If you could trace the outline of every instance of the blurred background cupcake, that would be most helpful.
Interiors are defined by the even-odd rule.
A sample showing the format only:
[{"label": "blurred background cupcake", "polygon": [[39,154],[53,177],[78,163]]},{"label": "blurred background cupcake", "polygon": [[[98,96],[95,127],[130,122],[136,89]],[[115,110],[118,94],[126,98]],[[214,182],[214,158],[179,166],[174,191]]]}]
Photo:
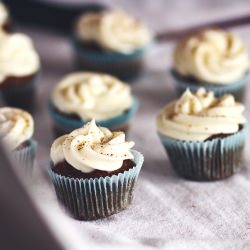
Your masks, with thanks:
[{"label": "blurred background cupcake", "polygon": [[138,106],[138,102],[131,94],[130,86],[114,77],[106,74],[100,74],[88,72],[77,72],[65,76],[57,85],[54,89],[49,105],[49,112],[54,124],[55,137],[67,133],[68,133],[74,129],[81,127],[91,119],[96,119],[98,125],[107,127],[112,130],[121,130],[127,132],[131,118],[134,116]]},{"label": "blurred background cupcake", "polygon": [[112,132],[106,128],[102,127],[97,127],[93,119],[83,127],[72,131],[69,135],[64,135],[55,140],[51,148],[51,163],[49,167],[49,173],[55,188],[56,193],[59,200],[76,219],[85,220],[94,220],[107,217],[123,210],[132,202],[134,187],[140,171],[143,161],[143,156],[139,152],[130,149],[134,146],[134,142],[126,142],[124,132]]},{"label": "blurred background cupcake", "polygon": [[7,104],[9,106],[19,107],[29,111],[32,111],[34,107],[35,89],[36,84],[40,68],[40,64],[39,57],[36,51],[30,38],[24,34],[18,33],[13,33],[13,34],[1,32],[0,35],[0,97],[1,95],[3,105]]},{"label": "blurred background cupcake", "polygon": [[0,26],[1,30],[8,31],[10,30],[10,20],[9,13],[5,5],[0,1]]},{"label": "blurred background cupcake", "polygon": [[172,166],[178,175],[188,179],[197,180],[218,180],[232,175],[242,167],[243,153],[247,131],[246,120],[243,115],[244,106],[236,101],[232,95],[225,95],[219,98],[215,97],[213,92],[206,92],[204,88],[200,88],[196,93],[192,93],[187,89],[178,100],[172,102],[164,107],[160,112],[157,118],[157,128],[159,136],[167,153]]},{"label": "blurred background cupcake", "polygon": [[116,76],[124,80],[129,80],[139,75],[143,68],[144,58],[145,53],[152,41],[152,36],[148,28],[144,24],[130,16],[125,12],[116,10],[106,10],[102,11],[86,13],[79,17],[75,24],[73,38],[73,47],[75,52],[76,60],[79,69],[108,73]]},{"label": "blurred background cupcake", "polygon": [[245,90],[245,88],[249,82],[250,75],[249,72],[249,58],[247,50],[245,46],[239,37],[229,32],[221,30],[215,30],[209,29],[182,40],[176,47],[174,53],[174,67],[172,70],[172,75],[175,81],[178,92],[180,94],[188,88],[192,91],[196,91],[199,87],[203,87],[208,91],[213,91],[216,96],[221,96],[227,93],[233,94],[238,101],[243,101]]},{"label": "blurred background cupcake", "polygon": [[35,156],[36,150],[36,142],[33,138],[34,128],[34,122],[32,116],[27,112],[23,110],[15,108],[7,107],[2,107],[0,110],[0,136],[7,149],[10,151],[11,156],[17,160],[18,164],[21,168],[28,173],[31,173],[34,163]]}]

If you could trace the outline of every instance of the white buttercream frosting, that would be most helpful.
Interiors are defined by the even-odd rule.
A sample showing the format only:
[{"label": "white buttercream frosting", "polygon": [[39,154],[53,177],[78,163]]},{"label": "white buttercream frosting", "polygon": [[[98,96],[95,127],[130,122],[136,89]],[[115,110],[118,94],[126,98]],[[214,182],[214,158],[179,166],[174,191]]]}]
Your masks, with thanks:
[{"label": "white buttercream frosting", "polygon": [[112,132],[106,128],[102,127],[97,127],[94,120],[92,120],[83,127],[75,130],[69,134],[57,138],[52,145],[51,150],[51,159],[54,165],[65,160],[69,164],[76,169],[86,173],[96,170],[109,171],[114,171],[118,169],[123,165],[123,161],[127,159],[133,159],[133,156],[129,149],[134,146],[134,142],[126,142],[124,132]]},{"label": "white buttercream frosting", "polygon": [[2,32],[0,34],[0,83],[4,81],[8,77],[19,77],[31,75],[35,73],[39,70],[40,64],[39,57],[33,46],[31,39],[27,36],[19,33],[9,34]]},{"label": "white buttercream frosting", "polygon": [[240,125],[245,123],[246,121],[243,115],[244,107],[242,104],[235,102],[233,95],[225,95],[217,99],[212,92],[206,92],[204,88],[200,88],[196,93],[192,93],[187,89],[182,96],[177,100],[165,106],[160,112],[157,118],[157,125],[158,131],[162,134],[176,139],[190,141],[203,141],[214,135],[221,134],[232,134],[238,132]]},{"label": "white buttercream frosting", "polygon": [[86,72],[79,72],[70,74],[63,78],[54,89],[52,97],[52,101],[55,107],[60,111],[66,114],[75,114],[84,120],[89,120],[93,118],[97,120],[103,120],[111,118],[121,114],[132,106],[132,97],[130,87],[116,78],[109,75]]},{"label": "white buttercream frosting", "polygon": [[206,30],[204,31],[184,40],[178,44],[175,50],[174,57],[175,68],[179,74],[189,77],[192,77],[198,80],[214,84],[229,84],[241,79],[249,69],[249,57],[245,46],[239,37],[229,32],[217,30]]},{"label": "white buttercream frosting", "polygon": [[5,6],[1,1],[0,3],[0,24],[1,28],[3,26],[8,22],[9,14]]},{"label": "white buttercream frosting", "polygon": [[151,40],[151,36],[149,31],[145,25],[121,11],[114,10],[112,11],[107,11],[96,13],[91,13],[85,14],[78,19],[76,31],[78,37],[84,41],[94,41],[106,50],[124,53],[129,53],[141,48],[148,44]]},{"label": "white buttercream frosting", "polygon": [[23,110],[15,108],[7,107],[2,107],[4,108],[0,108],[0,137],[10,150],[14,150],[15,149],[23,143],[28,140],[32,138],[34,130],[34,124],[32,116],[27,112]]}]

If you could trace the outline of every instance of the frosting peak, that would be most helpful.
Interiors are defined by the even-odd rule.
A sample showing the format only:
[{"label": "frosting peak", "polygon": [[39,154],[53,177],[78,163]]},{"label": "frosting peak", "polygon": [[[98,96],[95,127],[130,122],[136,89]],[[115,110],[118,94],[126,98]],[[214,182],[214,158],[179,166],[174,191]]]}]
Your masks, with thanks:
[{"label": "frosting peak", "polygon": [[60,111],[67,114],[75,114],[84,120],[89,120],[94,118],[97,120],[105,120],[121,114],[126,110],[130,108],[132,104],[132,97],[130,87],[116,78],[109,75],[86,72],[81,72],[77,73],[73,73],[65,77],[56,87],[53,92],[52,101],[56,108]]},{"label": "frosting peak", "polygon": [[167,105],[162,109],[157,118],[157,127],[159,132],[170,137],[181,140],[196,141],[203,141],[214,135],[221,134],[229,134],[236,133],[239,129],[239,125],[244,124],[246,121],[242,114],[244,111],[244,107],[242,104],[235,102],[233,95],[225,95],[222,97],[217,99],[212,92],[206,92],[204,88],[200,88],[196,93],[192,93],[187,89],[179,99]]},{"label": "frosting peak", "polygon": [[195,78],[197,80],[203,81],[214,84],[230,84],[242,78],[249,68],[249,57],[246,48],[240,38],[228,32],[219,30],[207,30],[192,36],[180,42],[175,49],[174,58],[175,67],[178,73],[184,76]]},{"label": "frosting peak", "polygon": [[25,111],[16,108],[4,107],[5,108],[0,108],[0,136],[5,144],[11,149],[9,150],[13,150],[15,149],[23,143],[31,138],[33,134],[34,130],[34,124],[33,119],[30,114]]},{"label": "frosting peak", "polygon": [[0,83],[4,81],[8,77],[18,77],[27,76],[35,73],[38,71],[40,64],[38,55],[35,50],[32,42],[30,38],[26,35],[17,33],[13,34],[9,34],[1,32],[0,35]]},{"label": "frosting peak", "polygon": [[133,159],[133,154],[128,150],[134,146],[134,142],[125,142],[125,134],[122,132],[112,132],[108,129],[103,127],[97,127],[94,119],[83,127],[75,130],[69,134],[60,137],[53,142],[51,149],[51,158],[54,164],[56,164],[65,160],[73,167],[85,173],[91,172],[97,169],[104,171],[113,171],[119,169],[122,165],[124,160],[129,159]]},{"label": "frosting peak", "polygon": [[148,44],[151,38],[149,30],[140,22],[121,11],[105,11],[97,13],[93,13],[85,14],[79,18],[77,25],[77,34],[79,38],[85,41],[89,41],[96,42],[106,50],[124,53],[130,53],[137,49],[141,48]]},{"label": "frosting peak", "polygon": [[1,1],[0,4],[0,25],[3,29],[3,26],[7,23],[9,16],[9,14],[5,6]]}]

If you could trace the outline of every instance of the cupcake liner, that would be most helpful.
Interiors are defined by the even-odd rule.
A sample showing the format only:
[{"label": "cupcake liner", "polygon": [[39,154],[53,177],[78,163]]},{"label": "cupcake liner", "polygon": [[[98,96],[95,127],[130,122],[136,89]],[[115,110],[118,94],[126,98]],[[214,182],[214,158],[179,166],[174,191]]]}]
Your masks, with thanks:
[{"label": "cupcake liner", "polygon": [[209,181],[222,179],[231,176],[241,168],[243,164],[243,153],[247,132],[247,126],[244,126],[241,130],[234,134],[221,138],[217,138],[203,142],[197,141],[183,141],[174,139],[158,133],[161,140],[167,153],[172,166],[176,173],[182,177],[193,180],[203,181]]},{"label": "cupcake liner", "polygon": [[244,100],[245,89],[247,85],[250,81],[250,72],[247,72],[243,78],[236,82],[225,85],[217,84],[211,84],[203,82],[198,81],[194,81],[186,79],[179,74],[174,70],[171,70],[171,74],[175,82],[179,96],[180,95],[188,88],[193,92],[196,92],[198,88],[203,87],[208,91],[213,91],[217,97],[223,96],[225,94],[230,94],[234,95],[237,101],[243,102]]},{"label": "cupcake liner", "polygon": [[21,166],[27,174],[31,174],[33,169],[35,157],[37,145],[37,142],[34,140],[30,140],[30,145],[26,147],[16,150],[13,152],[13,156],[14,160],[18,163],[18,166]]},{"label": "cupcake liner", "polygon": [[74,218],[81,220],[94,220],[107,217],[123,210],[130,204],[133,198],[133,190],[143,163],[144,158],[142,154],[134,150],[130,150],[134,156],[134,161],[137,165],[132,168],[119,174],[105,177],[85,179],[80,179],[65,177],[53,172],[52,167],[52,162],[50,165],[48,171],[55,188],[56,194],[58,199],[66,208],[70,212]]},{"label": "cupcake liner", "polygon": [[38,81],[37,81],[39,77],[39,73],[38,73],[34,75],[31,80],[25,83],[20,84],[20,86],[12,86],[7,88],[7,87],[3,89],[0,89],[0,93],[2,98],[5,103],[4,104],[9,106],[16,107],[27,110],[27,111],[32,112],[34,108],[36,86]]},{"label": "cupcake liner", "polygon": [[109,73],[109,74],[114,75],[123,80],[132,80],[139,76],[143,70],[144,60],[144,56],[153,42],[151,42],[143,48],[136,50],[130,53],[126,54],[115,52],[95,51],[85,47],[78,42],[72,38],[72,45],[74,49],[76,57],[77,65],[78,68],[81,69],[93,71]]},{"label": "cupcake liner", "polygon": [[[53,104],[50,101],[48,107],[49,113],[55,124],[55,126],[59,128],[58,130],[61,131],[61,135],[72,131],[73,130],[81,127],[88,122],[90,121],[88,120],[83,120],[69,117],[62,114],[55,109]],[[138,100],[135,98],[133,98],[133,102],[131,108],[126,112],[122,114],[106,120],[96,121],[96,124],[99,126],[106,127],[112,130],[114,129],[118,129],[128,124],[130,119],[134,116],[138,108]]]}]

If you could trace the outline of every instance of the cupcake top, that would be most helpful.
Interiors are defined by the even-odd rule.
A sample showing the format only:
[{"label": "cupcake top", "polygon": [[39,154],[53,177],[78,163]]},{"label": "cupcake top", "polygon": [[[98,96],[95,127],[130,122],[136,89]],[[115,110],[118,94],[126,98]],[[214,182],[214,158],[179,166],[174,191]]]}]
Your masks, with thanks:
[{"label": "cupcake top", "polygon": [[150,42],[151,38],[150,32],[146,26],[137,20],[131,17],[122,11],[114,10],[84,14],[80,17],[77,23],[76,29],[76,33],[79,39],[88,42],[94,42],[104,49],[108,51],[118,52],[123,53],[130,53],[145,46]]},{"label": "cupcake top", "polygon": [[0,137],[10,150],[14,150],[15,149],[23,143],[31,139],[33,135],[34,129],[34,122],[32,116],[27,112],[23,110],[15,108],[7,107],[2,107],[4,108],[0,108]]},{"label": "cupcake top", "polygon": [[38,55],[33,46],[31,39],[27,36],[23,34],[19,33],[9,34],[2,32],[0,34],[0,85],[7,77],[20,77],[29,76],[37,72],[39,68],[40,64]]},{"label": "cupcake top", "polygon": [[6,24],[7,24],[9,18],[9,14],[4,4],[0,1],[0,26],[2,27]]},{"label": "cupcake top", "polygon": [[242,104],[235,102],[233,95],[225,95],[219,98],[215,97],[213,92],[208,92],[203,88],[199,88],[196,93],[191,93],[188,88],[179,99],[165,106],[160,112],[157,118],[157,128],[160,133],[175,139],[189,141],[203,141],[217,135],[226,134],[232,134],[238,132],[240,128],[240,125],[244,124],[246,120],[243,115],[244,107]]},{"label": "cupcake top", "polygon": [[93,118],[97,120],[103,120],[111,118],[121,114],[130,108],[132,104],[132,97],[130,87],[116,78],[109,75],[86,72],[80,72],[74,73],[68,75],[61,80],[55,88],[52,95],[52,102],[59,111],[65,114],[73,114],[84,120],[89,120]]},{"label": "cupcake top", "polygon": [[249,69],[249,57],[245,46],[239,37],[229,32],[218,30],[207,30],[192,36],[180,42],[175,49],[174,56],[174,63],[176,71],[181,75],[185,77],[192,77],[197,80],[213,84],[229,84],[241,79]]},{"label": "cupcake top", "polygon": [[61,136],[54,141],[51,148],[51,159],[54,165],[59,163],[65,161],[76,169],[84,173],[89,173],[95,170],[109,171],[114,171],[122,167],[124,159],[133,159],[133,156],[129,149],[134,146],[134,142],[125,142],[125,134],[122,132],[112,132],[108,129],[103,127],[97,127],[94,119],[83,127],[73,131],[69,134]]}]

